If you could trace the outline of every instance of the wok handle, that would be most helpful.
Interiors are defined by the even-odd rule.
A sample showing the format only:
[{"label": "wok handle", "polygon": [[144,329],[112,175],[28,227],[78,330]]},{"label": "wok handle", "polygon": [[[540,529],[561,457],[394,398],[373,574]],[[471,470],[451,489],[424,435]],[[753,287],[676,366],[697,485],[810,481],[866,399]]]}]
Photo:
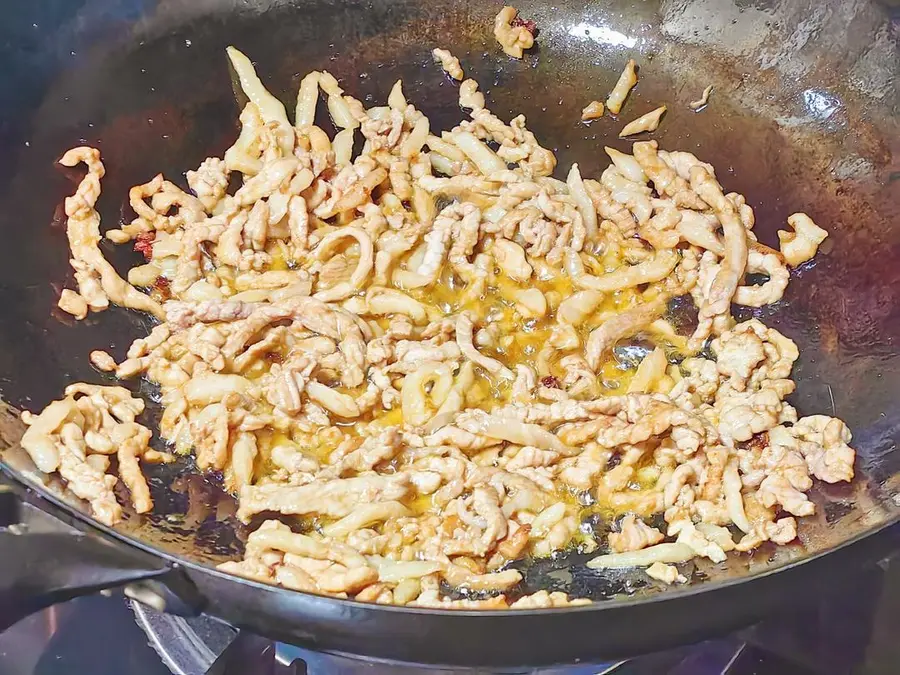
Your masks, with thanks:
[{"label": "wok handle", "polygon": [[0,531],[0,632],[28,615],[57,603],[99,591],[125,586],[125,594],[158,610],[179,614],[194,615],[202,609],[199,594],[181,569],[141,550],[111,543],[100,538],[77,532],[17,533],[14,528]]}]

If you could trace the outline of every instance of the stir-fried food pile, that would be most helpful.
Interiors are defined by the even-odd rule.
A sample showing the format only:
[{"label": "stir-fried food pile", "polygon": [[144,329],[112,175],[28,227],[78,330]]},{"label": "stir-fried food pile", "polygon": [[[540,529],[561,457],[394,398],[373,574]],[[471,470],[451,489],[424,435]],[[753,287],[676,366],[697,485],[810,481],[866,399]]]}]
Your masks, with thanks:
[{"label": "stir-fried food pile", "polygon": [[[576,164],[555,179],[556,156],[538,142],[521,115],[506,123],[488,109],[477,85],[448,51],[434,55],[459,83],[459,104],[470,116],[450,131],[438,131],[395,84],[385,106],[366,108],[325,71],[303,78],[292,124],[281,102],[266,91],[244,54],[228,51],[248,102],[240,116],[243,130],[223,158],[210,157],[186,176],[189,192],[159,175],[129,192],[136,219],[104,235],[115,243],[131,242],[148,260],[122,279],[101,253],[97,200],[104,171],[97,149],[75,147],[60,159],[67,167],[83,162],[89,171],[65,206],[77,290],[65,290],[59,306],[79,319],[114,304],[154,314],[160,322],[119,361],[101,350],[90,355],[96,367],[122,380],[142,376],[159,386],[163,410],[158,432],[169,451],[151,449],[151,430],[135,421],[145,405],[121,387],[74,384],[37,416],[27,413],[23,445],[43,472],[57,472],[103,523],[114,524],[123,514],[113,489],[121,477],[139,514],[153,509],[141,464],[192,454],[200,471],[218,472],[238,499],[240,520],[256,523],[243,559],[221,566],[236,575],[305,591],[378,602],[433,607],[550,607],[586,601],[544,591],[515,600],[522,574],[509,563],[575,548],[599,554],[588,564],[595,568],[646,566],[648,574],[669,583],[686,580],[672,564],[700,556],[722,562],[728,553],[796,539],[798,518],[815,512],[807,493],[814,481],[850,481],[855,458],[844,422],[820,415],[801,417],[787,401],[797,345],[756,319],[735,323],[730,304],[760,307],[781,299],[792,267],[812,258],[826,233],[802,213],[791,216],[780,253],[756,241],[753,210],[740,194],[724,192],[713,167],[687,152],[663,151],[654,140],[635,142],[630,155],[607,147],[611,163],[596,179],[583,177]],[[670,300],[693,297],[699,321],[690,336],[666,318]],[[332,137],[312,123],[322,94],[338,133]],[[513,50],[528,42],[506,16],[500,28]],[[597,514],[613,527],[607,538],[582,525]]]}]

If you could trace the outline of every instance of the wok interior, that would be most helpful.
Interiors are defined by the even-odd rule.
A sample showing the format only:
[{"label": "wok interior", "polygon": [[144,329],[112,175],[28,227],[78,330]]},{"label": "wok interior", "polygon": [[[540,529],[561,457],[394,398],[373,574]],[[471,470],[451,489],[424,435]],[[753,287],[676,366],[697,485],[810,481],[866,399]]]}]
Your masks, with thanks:
[{"label": "wok interior", "polygon": [[[694,581],[736,577],[824,550],[895,519],[898,458],[893,451],[900,414],[900,360],[892,340],[900,325],[892,288],[900,288],[897,215],[900,198],[891,152],[897,150],[897,119],[890,114],[892,60],[872,56],[868,31],[882,18],[877,8],[862,4],[854,18],[861,37],[836,43],[822,37],[846,27],[816,4],[729,1],[616,3],[585,7],[575,2],[518,4],[523,16],[535,19],[540,31],[537,50],[519,63],[502,56],[491,35],[493,3],[455,1],[434,6],[422,0],[360,4],[322,0],[270,4],[161,2],[144,16],[119,16],[113,2],[94,0],[60,22],[47,53],[14,56],[12,68],[33,67],[35,82],[25,88],[8,83],[13,112],[2,137],[7,162],[0,170],[2,264],[0,268],[0,395],[14,408],[40,409],[72,381],[100,382],[102,376],[87,363],[90,350],[108,347],[117,358],[150,324],[146,317],[115,309],[74,324],[54,307],[61,287],[70,280],[61,203],[74,178],[54,163],[65,149],[84,142],[100,148],[108,171],[99,205],[105,230],[128,218],[127,189],[161,172],[183,185],[183,171],[224,150],[236,136],[238,111],[223,47],[232,43],[253,58],[267,86],[291,108],[301,76],[312,69],[327,69],[368,106],[384,100],[395,79],[403,78],[405,94],[440,128],[450,128],[463,116],[457,105],[457,89],[430,60],[434,46],[449,48],[484,89],[492,109],[505,120],[523,112],[542,144],[556,151],[561,172],[576,160],[586,178],[598,175],[608,162],[601,146],[631,147],[615,137],[622,124],[607,117],[584,126],[578,112],[591,99],[603,99],[629,56],[639,61],[641,79],[623,114],[628,120],[664,102],[670,109],[656,137],[664,148],[691,151],[715,166],[726,189],[743,193],[756,212],[759,240],[777,246],[775,232],[792,212],[807,211],[832,234],[815,262],[796,273],[782,302],[759,310],[737,309],[739,320],[756,314],[799,344],[802,356],[793,373],[799,389],[791,399],[801,413],[837,414],[850,426],[858,452],[857,479],[849,486],[819,486],[817,517],[802,519],[800,545],[763,549],[712,568],[698,563]],[[170,554],[201,562],[217,562],[237,554],[243,533],[233,517],[233,501],[184,465],[149,468],[156,511],[148,518],[131,517],[118,529]],[[530,565],[525,585],[594,598],[641,590],[643,575],[587,571],[573,555]],[[821,18],[819,39],[798,49],[785,48],[800,15]],[[30,470],[23,453],[14,448],[21,426],[4,415],[5,462],[22,471]],[[686,107],[709,83],[715,87],[708,109],[698,114]],[[121,270],[138,258],[137,253],[105,250]],[[134,385],[147,400],[156,393],[143,382]],[[860,62],[872,71],[859,90]],[[879,72],[889,78],[887,91],[877,88]]]}]

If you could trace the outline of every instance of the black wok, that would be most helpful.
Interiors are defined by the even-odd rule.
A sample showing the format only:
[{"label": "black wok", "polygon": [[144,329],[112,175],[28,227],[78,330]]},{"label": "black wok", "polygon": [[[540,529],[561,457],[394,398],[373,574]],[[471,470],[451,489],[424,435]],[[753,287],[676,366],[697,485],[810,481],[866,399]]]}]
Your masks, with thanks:
[{"label": "black wok", "polygon": [[[612,0],[602,3],[521,1],[519,8],[541,28],[537,49],[520,63],[503,57],[490,32],[499,3],[482,0],[297,0],[72,0],[6,4],[0,35],[0,150],[0,393],[8,406],[1,418],[4,471],[17,486],[33,486],[43,508],[73,521],[86,535],[0,532],[0,612],[5,626],[22,613],[75,594],[141,580],[131,590],[171,611],[207,612],[242,628],[317,649],[433,664],[500,666],[562,663],[632,654],[728,630],[784,606],[852,581],[855,570],[891,545],[887,532],[900,513],[900,454],[894,452],[900,425],[900,360],[895,340],[900,333],[900,189],[897,24],[888,3],[749,0]],[[272,92],[290,102],[305,71],[328,68],[359,98],[382,101],[394,80],[403,77],[405,93],[442,129],[457,122],[456,89],[430,61],[433,46],[449,47],[487,91],[492,109],[506,119],[521,111],[544,144],[557,150],[561,168],[575,161],[592,177],[607,163],[602,151],[620,126],[607,118],[585,127],[578,119],[581,106],[609,91],[627,57],[637,58],[642,78],[626,109],[629,116],[666,102],[671,110],[656,136],[664,148],[690,150],[716,166],[727,189],[743,193],[756,210],[760,239],[775,245],[775,231],[793,211],[807,211],[833,234],[815,262],[796,274],[782,303],[756,312],[802,346],[793,402],[802,413],[835,413],[849,423],[859,455],[856,480],[850,486],[819,486],[818,515],[802,522],[800,543],[696,569],[691,587],[663,590],[636,574],[590,572],[576,555],[531,565],[526,573],[527,587],[558,589],[599,600],[590,607],[529,612],[448,612],[369,605],[273,588],[221,574],[211,565],[239,554],[242,536],[230,499],[185,466],[150,468],[156,512],[110,530],[91,520],[80,504],[30,465],[16,444],[21,428],[14,411],[41,408],[73,380],[102,381],[86,360],[90,349],[110,348],[117,357],[147,326],[147,318],[115,309],[74,325],[54,309],[61,286],[70,282],[60,202],[76,179],[54,163],[65,149],[83,142],[100,147],[108,170],[99,206],[107,228],[128,217],[127,190],[161,171],[175,180],[209,154],[221,154],[236,134],[238,110],[223,49],[233,43],[251,56]],[[715,87],[709,108],[696,115],[686,106],[709,83]],[[122,269],[136,261],[136,253],[106,251]],[[155,394],[147,383],[137,385],[146,398]]]}]

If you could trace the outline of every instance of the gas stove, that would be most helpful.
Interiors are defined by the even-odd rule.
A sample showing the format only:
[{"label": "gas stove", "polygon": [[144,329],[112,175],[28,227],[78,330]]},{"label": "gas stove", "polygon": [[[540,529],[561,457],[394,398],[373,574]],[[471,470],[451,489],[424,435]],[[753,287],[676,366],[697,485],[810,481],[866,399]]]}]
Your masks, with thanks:
[{"label": "gas stove", "polygon": [[[32,616],[0,635],[0,675],[243,675],[417,675],[425,673],[440,675],[462,672],[402,664],[376,662],[313,652],[241,632],[208,617],[184,618],[159,614],[116,593],[77,599]],[[851,673],[858,675],[894,673],[900,660],[900,645],[896,639],[896,628],[900,623],[900,560],[886,561],[856,579],[851,588],[821,600],[819,604],[786,612],[736,634],[620,662],[563,666],[546,669],[523,668],[509,672],[560,675],[824,675]]]}]

